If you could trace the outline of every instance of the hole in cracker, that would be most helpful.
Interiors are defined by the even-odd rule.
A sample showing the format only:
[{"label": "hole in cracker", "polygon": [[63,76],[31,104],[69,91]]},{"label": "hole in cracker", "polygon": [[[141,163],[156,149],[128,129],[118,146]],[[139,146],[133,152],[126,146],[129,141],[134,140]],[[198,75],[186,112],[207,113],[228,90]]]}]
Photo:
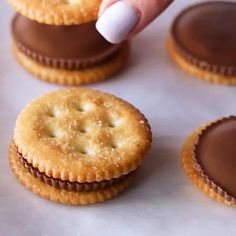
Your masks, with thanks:
[{"label": "hole in cracker", "polygon": [[55,132],[51,132],[47,135],[51,138],[57,138],[57,136]]},{"label": "hole in cracker", "polygon": [[92,106],[90,103],[83,103],[85,104],[80,104],[76,106],[76,110],[82,113],[85,112],[87,112],[91,110]]},{"label": "hole in cracker", "polygon": [[80,149],[80,153],[84,155],[88,154],[88,151],[84,149]]},{"label": "hole in cracker", "polygon": [[47,136],[50,138],[55,139],[61,139],[64,135],[62,131],[58,130],[50,130],[50,128],[49,128]]},{"label": "hole in cracker", "polygon": [[116,116],[115,114],[111,113],[107,119],[107,121],[108,127],[113,128],[120,126],[122,122],[122,119],[121,118]]},{"label": "hole in cracker", "polygon": [[84,155],[87,155],[85,156],[90,157],[95,156],[96,152],[93,148],[88,146],[86,144],[83,146],[78,145],[75,149],[76,149],[77,153]]},{"label": "hole in cracker", "polygon": [[77,110],[80,112],[85,112],[85,111],[84,107],[80,106],[76,108],[78,109]]},{"label": "hole in cracker", "polygon": [[79,130],[80,133],[87,133],[87,129],[84,127],[80,127]]},{"label": "hole in cracker", "polygon": [[48,112],[48,116],[52,118],[58,117],[62,117],[68,113],[68,110],[66,110],[62,108],[56,107],[52,107]]},{"label": "hole in cracker", "polygon": [[49,137],[52,138],[56,138],[56,134],[54,133],[49,133]]},{"label": "hole in cracker", "polygon": [[50,110],[52,111],[49,111],[48,116],[52,118],[56,117],[55,111],[54,110]]},{"label": "hole in cracker", "polygon": [[116,126],[115,122],[110,120],[108,126],[109,124],[110,129],[111,128],[117,127]]},{"label": "hole in cracker", "polygon": [[107,121],[108,122],[108,126],[111,128],[112,128],[116,127],[116,123],[114,118],[113,117],[109,117]]},{"label": "hole in cracker", "polygon": [[118,148],[118,144],[117,143],[113,141],[111,144],[111,148],[113,149],[117,149]]},{"label": "hole in cracker", "polygon": [[55,115],[53,114],[49,114],[49,117],[54,118],[55,118]]},{"label": "hole in cracker", "polygon": [[108,125],[110,128],[114,128],[119,126],[119,120],[118,120],[114,118],[110,118],[108,121]]}]

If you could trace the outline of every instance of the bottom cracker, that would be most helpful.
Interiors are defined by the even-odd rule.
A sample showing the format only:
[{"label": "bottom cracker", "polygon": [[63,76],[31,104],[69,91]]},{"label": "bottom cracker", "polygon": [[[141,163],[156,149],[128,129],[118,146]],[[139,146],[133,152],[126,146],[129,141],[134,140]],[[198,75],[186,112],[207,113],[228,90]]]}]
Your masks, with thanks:
[{"label": "bottom cracker", "polygon": [[206,183],[202,177],[200,172],[195,168],[195,164],[193,156],[194,156],[194,151],[193,149],[198,139],[198,137],[204,128],[210,124],[207,124],[197,129],[186,141],[183,146],[182,153],[182,163],[186,174],[197,187],[204,193],[217,201],[234,207],[236,206],[233,202],[229,201],[223,197],[223,196],[216,192]]},{"label": "bottom cracker", "polygon": [[104,80],[116,73],[120,71],[126,64],[128,58],[129,52],[129,43],[125,42],[122,46],[121,51],[112,59],[108,60],[108,61],[94,67],[88,68],[89,69],[71,71],[67,70],[58,69],[47,67],[36,62],[31,59],[18,50],[17,46],[13,42],[13,52],[18,62],[29,72],[36,77],[42,80],[47,82],[54,83],[62,85],[76,85],[92,83]]},{"label": "bottom cracker", "polygon": [[31,175],[28,171],[22,164],[17,156],[16,149],[11,145],[9,149],[9,158],[10,166],[12,170],[19,182],[25,186],[25,187],[41,197],[56,202],[64,204],[73,205],[83,205],[96,203],[105,201],[112,198],[116,196],[127,188],[133,179],[133,175],[128,177],[119,183],[112,186],[100,190],[88,192],[77,192],[60,189],[55,188],[42,182],[38,179]]},{"label": "bottom cracker", "polygon": [[192,75],[197,77],[198,78],[206,81],[209,82],[217,84],[230,85],[236,85],[236,76],[225,76],[214,73],[201,69],[190,63],[183,57],[182,57],[180,53],[178,53],[174,45],[173,39],[170,37],[167,42],[167,48],[171,57],[172,57],[173,61],[177,64],[185,71]]}]

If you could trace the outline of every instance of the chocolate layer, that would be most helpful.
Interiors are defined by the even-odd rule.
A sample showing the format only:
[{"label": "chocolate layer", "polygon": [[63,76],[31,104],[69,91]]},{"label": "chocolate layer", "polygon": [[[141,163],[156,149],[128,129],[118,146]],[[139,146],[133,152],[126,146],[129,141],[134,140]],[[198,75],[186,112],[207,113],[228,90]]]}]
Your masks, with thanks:
[{"label": "chocolate layer", "polygon": [[84,69],[104,62],[110,59],[116,55],[121,47],[121,45],[113,45],[106,41],[96,30],[94,22],[79,25],[63,26],[55,26],[43,24],[31,20],[21,15],[17,14],[14,18],[12,24],[12,34],[17,47],[22,53],[39,63],[47,66],[62,69],[75,70]]},{"label": "chocolate layer", "polygon": [[39,179],[43,182],[56,188],[68,190],[70,191],[85,192],[93,191],[105,188],[113,185],[118,183],[123,180],[129,176],[134,174],[134,171],[126,175],[120,176],[122,177],[112,179],[110,180],[106,180],[99,182],[84,183],[65,181],[47,176],[46,174],[41,172],[36,168],[31,165],[33,164],[28,163],[26,159],[18,152],[17,153],[18,157],[26,169],[35,177]]},{"label": "chocolate layer", "polygon": [[236,116],[231,117],[222,119],[212,124],[205,129],[199,137],[198,142],[195,147],[195,151],[196,167],[199,169],[207,183],[210,184],[213,189],[225,197],[232,198],[235,202],[236,196]]},{"label": "chocolate layer", "polygon": [[174,21],[172,28],[172,37],[177,48],[189,62],[203,69],[220,74],[228,76],[232,76],[236,75],[236,3],[230,2],[208,2],[206,3],[202,3],[186,9]]}]

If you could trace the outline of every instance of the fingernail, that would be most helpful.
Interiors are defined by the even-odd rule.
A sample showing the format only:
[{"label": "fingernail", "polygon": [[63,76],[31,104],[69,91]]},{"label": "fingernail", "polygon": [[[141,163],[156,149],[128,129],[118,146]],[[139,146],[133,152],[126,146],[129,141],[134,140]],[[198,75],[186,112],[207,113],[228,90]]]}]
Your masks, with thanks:
[{"label": "fingernail", "polygon": [[133,7],[129,4],[123,1],[118,1],[107,9],[100,17],[96,23],[96,27],[99,33],[108,41],[112,43],[119,43],[124,40],[135,26],[139,20],[139,16]]}]

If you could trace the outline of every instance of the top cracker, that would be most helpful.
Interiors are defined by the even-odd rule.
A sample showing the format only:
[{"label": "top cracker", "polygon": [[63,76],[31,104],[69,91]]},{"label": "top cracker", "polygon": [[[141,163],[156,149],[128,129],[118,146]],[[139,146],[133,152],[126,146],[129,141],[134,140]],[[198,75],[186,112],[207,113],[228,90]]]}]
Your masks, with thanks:
[{"label": "top cracker", "polygon": [[17,120],[14,135],[14,142],[22,156],[37,169],[49,176],[63,180],[76,181],[81,183],[108,180],[119,177],[135,170],[142,163],[144,156],[150,148],[151,138],[151,130],[146,119],[136,108],[124,101],[111,95],[89,89],[76,88],[54,92],[43,96],[37,99],[25,108]]},{"label": "top cracker", "polygon": [[101,0],[32,0],[8,0],[8,2],[16,11],[32,20],[36,20],[37,22],[46,24],[55,25],[64,25],[81,24],[96,20],[97,18],[99,7],[101,3]]}]

